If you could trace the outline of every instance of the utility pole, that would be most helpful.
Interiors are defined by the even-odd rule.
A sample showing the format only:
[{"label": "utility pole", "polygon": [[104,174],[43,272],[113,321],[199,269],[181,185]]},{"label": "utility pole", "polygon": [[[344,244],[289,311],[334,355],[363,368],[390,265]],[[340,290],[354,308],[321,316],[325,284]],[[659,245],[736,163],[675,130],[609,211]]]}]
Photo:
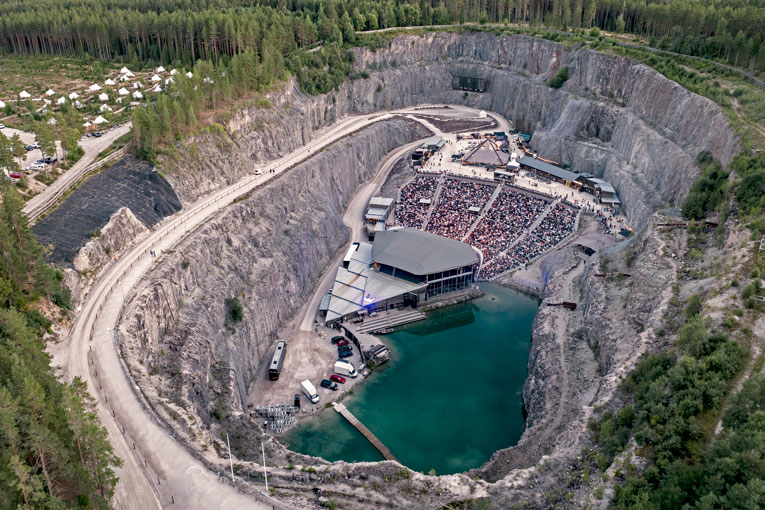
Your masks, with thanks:
[{"label": "utility pole", "polygon": [[[267,474],[265,456],[264,449],[264,445],[266,438],[265,427],[264,425],[263,435],[263,439],[261,443],[261,445],[263,460],[264,476],[265,482],[266,494],[268,494],[269,488],[268,490]],[[267,426],[267,421],[266,424]]]},{"label": "utility pole", "polygon": [[231,473],[232,482],[236,481],[235,480],[233,468],[233,459],[231,453],[229,437],[228,431],[226,434],[227,438],[227,444],[230,463],[230,467]]}]

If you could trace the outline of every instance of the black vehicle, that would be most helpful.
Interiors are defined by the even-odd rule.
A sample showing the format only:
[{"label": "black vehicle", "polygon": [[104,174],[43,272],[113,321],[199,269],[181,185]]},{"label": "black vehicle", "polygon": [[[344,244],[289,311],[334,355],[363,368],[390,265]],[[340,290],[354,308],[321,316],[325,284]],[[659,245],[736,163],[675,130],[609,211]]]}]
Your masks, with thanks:
[{"label": "black vehicle", "polygon": [[92,136],[97,138],[102,136],[102,133],[100,132],[94,132]]},{"label": "black vehicle", "polygon": [[343,351],[338,353],[339,358],[341,359],[353,356],[353,355],[352,351]]},{"label": "black vehicle", "polygon": [[268,370],[269,380],[274,381],[278,380],[281,371],[285,356],[286,352],[286,348],[287,344],[283,341],[277,341],[276,347],[274,355]]},{"label": "black vehicle", "polygon": [[44,163],[49,165],[57,162],[57,157],[47,157],[44,159]]},{"label": "black vehicle", "polygon": [[334,383],[329,380],[325,379],[323,379],[320,384],[321,387],[335,391],[337,391],[338,387],[337,383]]},{"label": "black vehicle", "polygon": [[300,394],[295,394],[294,397],[293,407],[300,408]]},{"label": "black vehicle", "polygon": [[350,345],[345,345],[343,346],[339,346],[338,348],[338,352],[352,352],[352,349]]},{"label": "black vehicle", "polygon": [[345,339],[344,336],[339,335],[337,336],[332,337],[331,342],[333,344],[337,344],[337,342],[338,342]]}]

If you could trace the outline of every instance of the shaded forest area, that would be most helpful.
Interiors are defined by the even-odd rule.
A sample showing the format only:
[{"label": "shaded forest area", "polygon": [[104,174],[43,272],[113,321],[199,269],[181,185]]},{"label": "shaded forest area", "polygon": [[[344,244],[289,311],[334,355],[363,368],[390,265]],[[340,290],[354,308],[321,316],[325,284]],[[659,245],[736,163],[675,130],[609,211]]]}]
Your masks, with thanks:
[{"label": "shaded forest area", "polygon": [[40,0],[33,2],[18,0],[1,0],[0,7],[0,49],[5,53],[83,55],[106,59],[118,57],[137,64],[144,61],[192,65],[198,59],[222,60],[249,49],[260,53],[266,48],[276,48],[284,54],[320,42],[354,42],[355,32],[404,26],[433,25],[471,22],[486,23],[524,23],[567,29],[596,28],[648,37],[652,46],[685,54],[720,60],[753,70],[765,67],[765,1],[757,0],[515,0],[230,0]]},{"label": "shaded forest area", "polygon": [[2,201],[0,205],[0,352],[0,508],[72,508],[107,509],[117,481],[114,468],[120,464],[95,413],[95,402],[88,393],[86,384],[76,377],[72,384],[61,383],[53,372],[50,356],[44,351],[45,336],[51,334],[51,321],[42,310],[67,316],[69,306],[69,292],[63,282],[61,272],[43,261],[41,248],[30,233],[19,196],[9,183],[2,184]]}]

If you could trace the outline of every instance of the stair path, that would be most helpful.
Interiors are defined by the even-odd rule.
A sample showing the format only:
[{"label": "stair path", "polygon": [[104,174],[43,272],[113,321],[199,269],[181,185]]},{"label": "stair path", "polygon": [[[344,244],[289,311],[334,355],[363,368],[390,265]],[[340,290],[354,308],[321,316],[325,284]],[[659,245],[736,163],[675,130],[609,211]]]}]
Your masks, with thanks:
[{"label": "stair path", "polygon": [[465,235],[461,239],[464,243],[469,237],[482,219],[483,219],[490,209],[503,188],[501,182],[495,189],[491,196],[476,219],[470,227]]},{"label": "stair path", "polygon": [[445,174],[442,174],[439,178],[439,182],[436,190],[431,200],[430,207],[422,224],[420,230],[426,231],[427,226],[429,221],[437,205],[440,198],[440,194],[445,180]]}]

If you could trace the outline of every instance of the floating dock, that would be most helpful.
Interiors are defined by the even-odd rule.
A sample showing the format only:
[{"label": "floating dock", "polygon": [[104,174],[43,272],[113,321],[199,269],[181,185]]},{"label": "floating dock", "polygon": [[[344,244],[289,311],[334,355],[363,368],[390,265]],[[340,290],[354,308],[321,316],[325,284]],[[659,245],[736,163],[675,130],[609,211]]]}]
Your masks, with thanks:
[{"label": "floating dock", "polygon": [[340,414],[360,432],[364,437],[368,439],[371,444],[381,453],[386,460],[390,460],[398,462],[387,447],[364,425],[341,403],[333,402],[332,405],[336,411]]},{"label": "floating dock", "polygon": [[355,328],[357,333],[370,333],[378,330],[382,330],[422,320],[426,318],[425,314],[418,310],[407,310],[401,312],[389,313],[382,316],[366,318],[363,323],[358,324]]}]

